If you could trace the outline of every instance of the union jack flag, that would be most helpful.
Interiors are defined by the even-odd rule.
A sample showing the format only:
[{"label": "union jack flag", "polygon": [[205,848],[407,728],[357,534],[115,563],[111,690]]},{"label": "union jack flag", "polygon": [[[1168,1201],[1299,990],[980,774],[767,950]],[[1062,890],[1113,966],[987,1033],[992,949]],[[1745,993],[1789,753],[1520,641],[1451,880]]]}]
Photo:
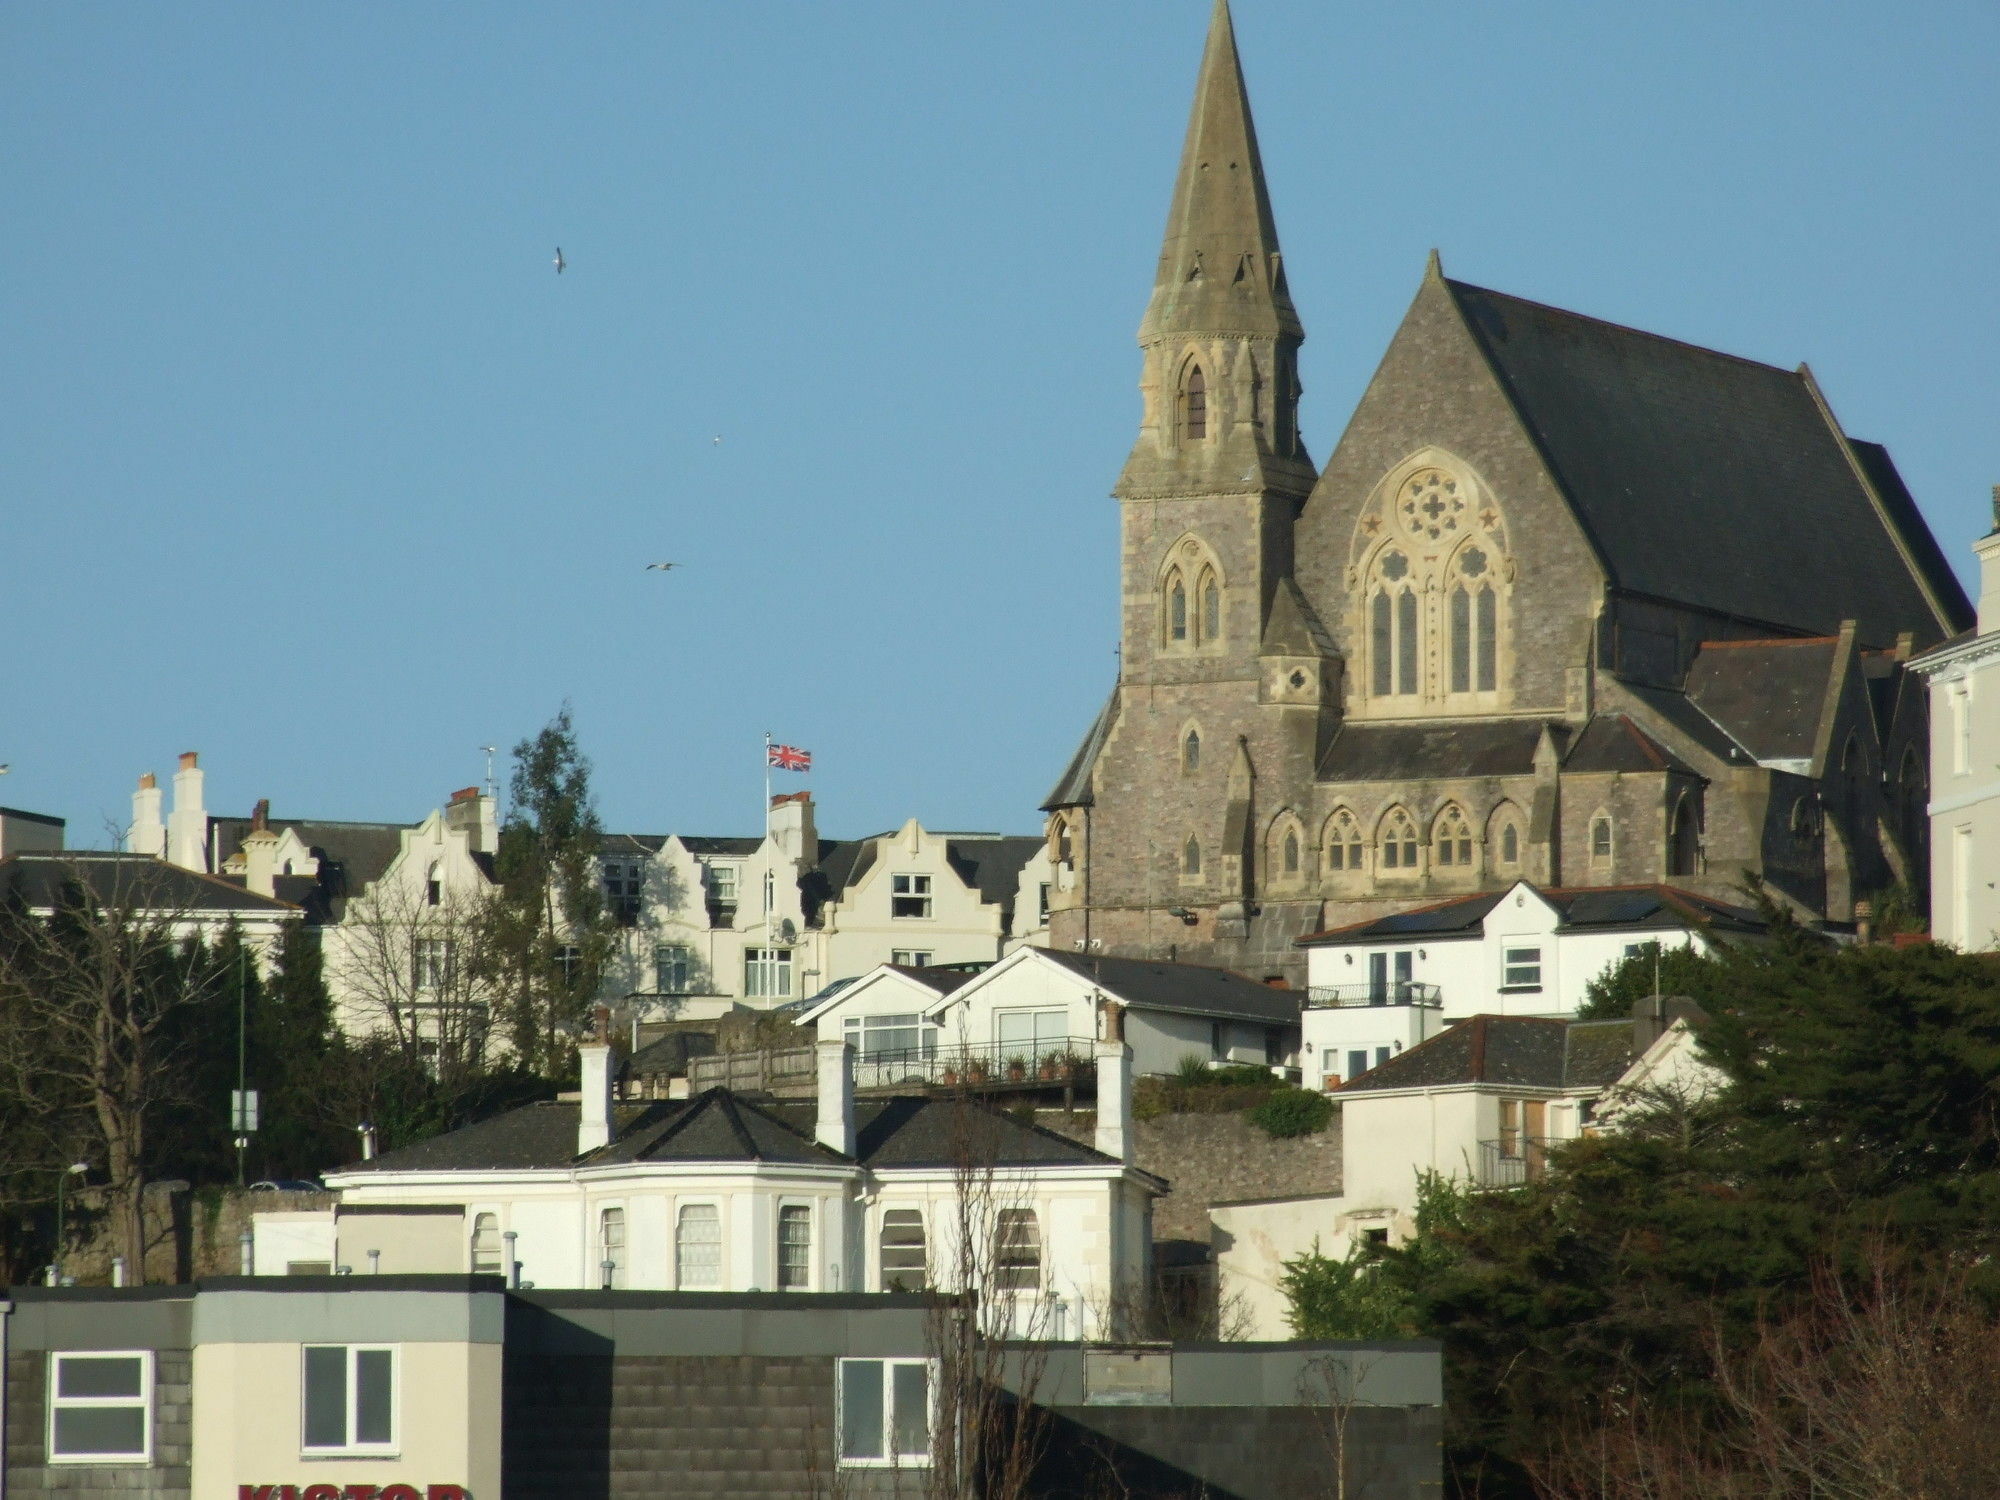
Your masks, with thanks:
[{"label": "union jack flag", "polygon": [[772,744],[767,747],[767,765],[778,769],[799,772],[809,771],[811,765],[811,755],[808,751],[782,744]]}]

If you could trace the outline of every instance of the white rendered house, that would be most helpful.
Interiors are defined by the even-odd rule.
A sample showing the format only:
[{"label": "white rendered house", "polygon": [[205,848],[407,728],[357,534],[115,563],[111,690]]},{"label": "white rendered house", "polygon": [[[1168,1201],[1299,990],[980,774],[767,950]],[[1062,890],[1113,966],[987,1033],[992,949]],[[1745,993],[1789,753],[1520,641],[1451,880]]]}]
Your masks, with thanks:
[{"label": "white rendered house", "polygon": [[1622,1112],[1648,1104],[1661,1090],[1694,1095],[1712,1088],[1720,1076],[1696,1055],[1694,1033],[1702,1017],[1689,1001],[1653,998],[1632,1020],[1579,1021],[1557,1017],[1480,1015],[1464,1019],[1337,1089],[1342,1108],[1343,1191],[1340,1195],[1264,1199],[1215,1204],[1210,1212],[1220,1295],[1250,1316],[1254,1338],[1288,1338],[1288,1305],[1280,1289],[1286,1261],[1310,1250],[1338,1258],[1360,1243],[1398,1244],[1414,1231],[1420,1176],[1428,1171],[1475,1189],[1505,1190],[1540,1175],[1551,1147],[1613,1124]]},{"label": "white rendered house", "polygon": [[913,819],[892,832],[846,842],[819,838],[812,798],[799,792],[772,798],[762,838],[608,835],[600,861],[608,894],[627,931],[600,998],[678,1017],[705,1019],[734,1008],[772,1009],[794,1004],[888,962],[914,968],[990,963],[1046,927],[1048,861],[1041,837],[932,832]]},{"label": "white rendered house", "polygon": [[1646,945],[1711,951],[1721,943],[1761,940],[1767,927],[1755,912],[1672,887],[1542,888],[1523,881],[1504,891],[1481,893],[1301,938],[1308,953],[1308,990],[1303,1018],[1302,1070],[1321,1088],[1336,1088],[1471,1015],[1569,1017],[1583,1004],[1589,982]]},{"label": "white rendered house", "polygon": [[1130,1052],[1118,1041],[1098,1043],[1099,1121],[1094,1149],[965,1099],[906,1096],[855,1103],[852,1048],[833,1040],[819,1044],[819,1094],[812,1105],[761,1104],[718,1088],[690,1099],[624,1106],[613,1099],[608,1046],[586,1044],[582,1101],[533,1104],[325,1175],[341,1202],[331,1211],[256,1215],[253,1252],[256,1274],[449,1272],[502,1274],[536,1287],[800,1292],[958,1289],[959,1271],[968,1265],[997,1326],[1054,1337],[1101,1337],[1114,1330],[1113,1312],[1147,1275],[1151,1201],[1166,1185],[1130,1163]]},{"label": "white rendered house", "polygon": [[1297,1053],[1298,996],[1227,971],[1198,965],[1079,955],[1023,946],[973,976],[879,969],[800,1016],[801,1023],[815,1025],[822,1040],[843,1037],[860,1046],[864,1068],[893,1071],[891,1054],[915,1046],[933,1058],[927,1077],[946,1067],[1035,1073],[1086,1061],[1108,1005],[1122,1006],[1124,1035],[1138,1073],[1171,1074],[1190,1054],[1204,1061],[1288,1067]]},{"label": "white rendered house", "polygon": [[1935,940],[1969,952],[2000,949],[2000,486],[1995,489],[1995,529],[1973,545],[1981,573],[1976,628],[1913,659],[1911,667],[1927,683],[1930,727],[1929,824],[1931,932]]}]

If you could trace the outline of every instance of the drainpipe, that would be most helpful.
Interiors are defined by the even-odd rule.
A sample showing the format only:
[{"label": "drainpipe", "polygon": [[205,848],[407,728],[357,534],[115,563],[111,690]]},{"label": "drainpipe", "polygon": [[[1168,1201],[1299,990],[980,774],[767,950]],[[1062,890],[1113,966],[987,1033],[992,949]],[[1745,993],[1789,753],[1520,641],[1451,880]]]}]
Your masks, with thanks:
[{"label": "drainpipe", "polygon": [[[8,1319],[13,1307],[10,1301],[0,1297],[0,1455],[7,1452],[6,1414],[8,1407],[7,1371],[8,1367]],[[7,1464],[0,1460],[0,1500],[4,1500],[7,1487]]]}]

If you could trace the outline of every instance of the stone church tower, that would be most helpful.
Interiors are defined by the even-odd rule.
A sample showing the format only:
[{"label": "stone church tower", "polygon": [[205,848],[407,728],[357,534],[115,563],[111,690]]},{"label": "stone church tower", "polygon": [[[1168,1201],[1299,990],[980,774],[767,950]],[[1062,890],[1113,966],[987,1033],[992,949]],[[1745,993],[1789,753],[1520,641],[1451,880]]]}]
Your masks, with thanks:
[{"label": "stone church tower", "polygon": [[1300,322],[1291,299],[1226,0],[1217,0],[1151,298],[1142,323],[1141,430],[1114,492],[1122,508],[1120,681],[1049,799],[1054,946],[1201,961],[1296,980],[1302,933],[1524,878],[1551,885],[1674,883],[1732,900],[1747,877],[1805,913],[1847,917],[1858,894],[1922,875],[1924,710],[1900,662],[1965,625],[1968,604],[1883,450],[1842,434],[1809,372],[1764,366],[1447,280],[1437,259],[1323,475],[1298,436]]}]

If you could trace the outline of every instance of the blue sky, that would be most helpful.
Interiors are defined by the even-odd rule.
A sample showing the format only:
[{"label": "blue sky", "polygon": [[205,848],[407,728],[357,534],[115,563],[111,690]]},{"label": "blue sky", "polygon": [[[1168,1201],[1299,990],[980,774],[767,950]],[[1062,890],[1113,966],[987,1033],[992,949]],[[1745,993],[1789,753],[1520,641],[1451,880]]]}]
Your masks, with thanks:
[{"label": "blue sky", "polygon": [[[58,4],[0,10],[0,196],[13,229],[0,294],[0,480],[6,495],[4,802],[70,817],[72,843],[102,844],[138,773],[201,749],[213,807],[329,817],[414,818],[481,774],[481,744],[510,745],[570,700],[612,827],[724,834],[756,827],[763,731],[812,750],[823,829],[844,837],[899,823],[1024,831],[1111,681],[1116,623],[1116,476],[1137,422],[1135,329],[1145,302],[1208,9],[1206,0],[486,4]],[[1888,443],[1952,559],[1962,566],[2000,467],[1996,170],[2000,9],[1987,3],[1359,4],[1238,0],[1236,19],[1306,346],[1304,427],[1316,458],[1335,440],[1437,245],[1450,275],[1783,365],[1810,362],[1849,432]]]}]

